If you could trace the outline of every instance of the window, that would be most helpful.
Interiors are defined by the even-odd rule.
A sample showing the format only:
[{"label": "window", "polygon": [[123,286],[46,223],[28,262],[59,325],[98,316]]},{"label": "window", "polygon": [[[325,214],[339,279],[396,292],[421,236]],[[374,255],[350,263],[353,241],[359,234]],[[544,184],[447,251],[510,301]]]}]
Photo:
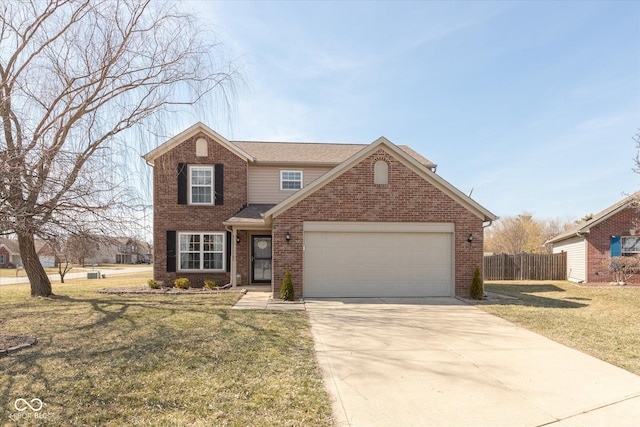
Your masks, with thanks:
[{"label": "window", "polygon": [[179,270],[184,270],[223,271],[225,267],[224,262],[225,233],[179,233]]},{"label": "window", "polygon": [[213,204],[213,166],[189,166],[190,185],[189,189],[190,193],[190,204],[201,204],[208,205]]},{"label": "window", "polygon": [[633,255],[640,254],[640,236],[624,236],[620,238],[622,242],[621,241],[622,249],[621,247],[622,256],[629,256]]},{"label": "window", "polygon": [[292,171],[280,170],[280,190],[298,190],[302,188],[302,183],[303,171]]},{"label": "window", "polygon": [[4,254],[0,254],[0,265],[2,265],[6,264],[6,256]]}]

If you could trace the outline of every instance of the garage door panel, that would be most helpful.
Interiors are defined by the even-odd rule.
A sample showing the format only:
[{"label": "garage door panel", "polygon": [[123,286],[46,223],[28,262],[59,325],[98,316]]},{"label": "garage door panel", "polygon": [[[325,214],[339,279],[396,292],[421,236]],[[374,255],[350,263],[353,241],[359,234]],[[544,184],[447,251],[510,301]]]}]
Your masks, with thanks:
[{"label": "garage door panel", "polygon": [[403,232],[399,233],[371,232],[329,232],[305,232],[304,279],[304,293],[306,297],[427,296],[452,296],[452,233]]}]

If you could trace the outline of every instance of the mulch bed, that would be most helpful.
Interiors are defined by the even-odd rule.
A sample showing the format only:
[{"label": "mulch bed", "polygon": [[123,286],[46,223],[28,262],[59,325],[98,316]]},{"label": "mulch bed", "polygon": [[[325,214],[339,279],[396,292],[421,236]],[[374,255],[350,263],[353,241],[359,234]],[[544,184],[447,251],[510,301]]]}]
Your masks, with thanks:
[{"label": "mulch bed", "polygon": [[103,288],[98,290],[99,293],[118,294],[207,294],[230,293],[246,293],[247,289],[215,289],[197,288],[181,289],[172,287],[168,288],[153,289],[145,285],[140,286],[135,286],[111,288]]},{"label": "mulch bed", "polygon": [[19,335],[0,335],[0,355],[5,355],[11,352],[15,351],[37,344],[38,340],[34,337]]}]

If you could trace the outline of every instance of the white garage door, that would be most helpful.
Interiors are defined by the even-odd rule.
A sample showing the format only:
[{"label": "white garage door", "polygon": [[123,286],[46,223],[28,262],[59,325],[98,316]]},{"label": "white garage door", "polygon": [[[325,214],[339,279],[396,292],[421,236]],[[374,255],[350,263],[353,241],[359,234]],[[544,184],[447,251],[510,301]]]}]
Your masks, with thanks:
[{"label": "white garage door", "polygon": [[443,223],[359,223],[337,222],[304,222],[304,297],[359,297],[454,296],[452,254],[453,224]]}]

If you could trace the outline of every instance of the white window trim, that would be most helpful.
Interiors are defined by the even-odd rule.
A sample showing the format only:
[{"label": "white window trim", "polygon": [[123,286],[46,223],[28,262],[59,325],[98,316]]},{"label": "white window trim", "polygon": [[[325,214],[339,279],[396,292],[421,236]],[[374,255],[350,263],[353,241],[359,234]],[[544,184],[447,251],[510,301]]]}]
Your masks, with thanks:
[{"label": "white window trim", "polygon": [[[215,196],[214,192],[215,184],[215,173],[214,166],[208,165],[189,165],[188,172],[188,201],[190,205],[196,205],[209,206],[214,205],[215,201]],[[211,183],[210,190],[211,202],[203,203],[193,202],[192,195],[192,189],[193,185],[192,178],[192,171],[197,170],[197,169],[204,170],[209,170],[211,173]]]},{"label": "white window trim", "polygon": [[[226,232],[213,232],[208,231],[204,232],[178,232],[176,245],[177,249],[177,266],[176,270],[180,272],[226,272],[227,245],[226,244]],[[203,236],[206,235],[222,235],[222,268],[218,269],[185,269],[181,268],[181,255],[183,254],[180,243],[182,235],[201,235],[200,241],[201,247],[200,252],[200,266],[202,267],[204,260],[204,256],[201,255],[205,253],[202,248]],[[212,253],[219,253],[217,252],[209,252]]]},{"label": "white window trim", "polygon": [[[301,170],[280,170],[280,190],[283,191],[298,191],[302,189],[304,185],[303,182],[304,182],[303,177],[303,171]],[[287,188],[283,188],[283,174],[285,173],[299,173],[300,175],[300,188],[295,189]],[[295,181],[293,180],[285,180],[288,181]]]},{"label": "white window trim", "polygon": [[632,250],[630,251],[625,249],[624,241],[627,239],[632,239],[630,238],[636,239],[640,239],[640,236],[621,236],[621,243],[620,241],[621,249],[621,255],[626,256],[635,255],[640,254],[640,250]]},{"label": "white window trim", "polygon": [[0,254],[0,264],[6,264],[6,255],[4,254]]}]

